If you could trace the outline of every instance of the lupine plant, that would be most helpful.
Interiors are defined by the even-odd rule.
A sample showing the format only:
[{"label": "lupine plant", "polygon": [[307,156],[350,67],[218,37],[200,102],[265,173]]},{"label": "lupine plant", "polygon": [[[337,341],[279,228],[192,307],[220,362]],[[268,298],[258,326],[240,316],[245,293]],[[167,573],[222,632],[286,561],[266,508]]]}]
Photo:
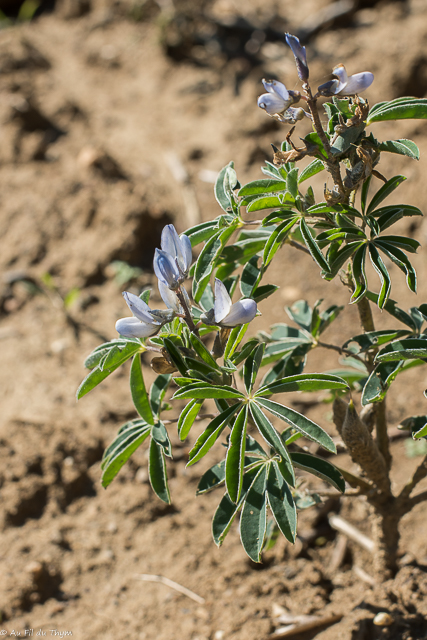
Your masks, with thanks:
[{"label": "lupine plant", "polygon": [[[314,504],[320,498],[303,487],[294,469],[312,473],[343,493],[349,484],[351,495],[365,496],[372,509],[376,577],[383,579],[396,571],[400,518],[427,498],[427,491],[413,495],[418,484],[427,474],[427,456],[400,490],[393,492],[390,481],[391,462],[385,399],[394,379],[413,367],[424,365],[427,357],[427,303],[403,311],[391,297],[391,276],[386,264],[395,264],[405,275],[409,290],[416,292],[416,273],[407,255],[418,251],[418,241],[392,232],[390,228],[403,217],[423,215],[416,206],[385,203],[405,179],[402,175],[386,178],[376,169],[383,151],[419,159],[416,143],[405,139],[380,141],[366,130],[374,122],[427,117],[427,99],[401,98],[371,106],[362,95],[375,79],[370,71],[348,75],[342,63],[332,70],[333,79],[312,91],[305,49],[294,35],[285,35],[294,56],[303,91],[290,91],[278,80],[262,80],[266,92],[258,98],[258,106],[271,117],[291,127],[281,148],[274,147],[274,157],[261,169],[265,177],[241,186],[232,162],[219,172],[214,193],[221,210],[219,217],[196,225],[179,236],[172,224],[165,227],[153,260],[159,291],[167,310],[149,308],[150,291],[122,294],[133,316],[116,321],[117,338],[96,348],[84,364],[91,370],[80,386],[76,397],[81,398],[130,358],[130,390],[137,417],[123,425],[102,459],[102,485],[107,487],[136,449],[148,441],[150,484],[159,498],[170,503],[166,458],[173,458],[169,430],[174,428],[183,442],[197,421],[205,426],[189,451],[189,466],[197,463],[217,444],[219,462],[201,474],[197,494],[224,488],[212,523],[213,539],[220,546],[236,518],[240,518],[240,535],[245,552],[257,563],[276,530],[293,543],[297,532],[297,510]],[[362,329],[350,330],[345,344],[325,345],[321,335],[345,308],[337,305],[321,310],[321,300],[310,307],[307,301],[299,300],[286,310],[293,324],[279,323],[245,341],[248,326],[259,313],[257,304],[277,292],[277,285],[262,282],[273,260],[282,260],[283,248],[304,251],[319,266],[324,280],[338,278],[350,292],[350,304],[357,305]],[[333,438],[318,424],[281,401],[285,392],[314,392],[325,389],[333,401],[334,422],[351,459],[360,467],[360,474],[338,469],[325,456],[337,451]],[[337,372],[303,373],[311,350],[324,347],[335,350],[344,363]],[[427,415],[409,416],[401,423],[416,438],[427,438]],[[322,201],[317,202],[312,187],[303,184],[322,170],[329,174]],[[153,355],[150,364],[157,375],[148,394],[141,365],[141,354]],[[397,323],[394,329],[375,329],[373,309],[383,310]],[[296,123],[311,120],[312,130],[298,147],[292,139]],[[368,283],[365,266],[369,259],[380,280]],[[327,453],[315,456],[307,452],[307,440],[315,443]],[[307,157],[312,161],[300,172],[297,162]],[[171,420],[170,406],[181,408]],[[253,212],[264,217],[253,221]],[[199,254],[193,263],[194,248]]]}]

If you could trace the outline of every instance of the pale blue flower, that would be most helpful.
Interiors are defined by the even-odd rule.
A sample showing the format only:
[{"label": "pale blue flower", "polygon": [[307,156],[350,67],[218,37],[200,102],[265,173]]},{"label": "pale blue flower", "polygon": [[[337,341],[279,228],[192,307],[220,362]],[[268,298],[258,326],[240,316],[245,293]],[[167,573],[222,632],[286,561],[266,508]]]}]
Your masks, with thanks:
[{"label": "pale blue flower", "polygon": [[374,75],[370,72],[362,72],[348,76],[344,65],[340,64],[335,67],[332,72],[336,79],[329,81],[317,88],[320,94],[327,97],[334,95],[347,96],[351,96],[362,93],[364,91],[371,85],[374,79]]},{"label": "pale blue flower", "polygon": [[187,276],[192,261],[191,242],[189,238],[184,234],[179,237],[173,225],[168,225],[162,230],[161,245],[161,250],[156,248],[153,266],[155,273],[159,280],[171,290],[175,290],[180,286]]},{"label": "pale blue flower", "polygon": [[266,111],[268,115],[273,116],[277,114],[281,114],[293,103],[293,99],[283,83],[275,80],[268,80],[263,79],[262,82],[265,88],[268,93],[260,95],[257,102],[258,106]]},{"label": "pale blue flower", "polygon": [[285,34],[287,44],[288,44],[291,49],[294,56],[298,74],[299,77],[302,82],[306,82],[309,77],[309,70],[307,65],[306,54],[306,48],[300,44],[299,38],[288,33]]},{"label": "pale blue flower", "polygon": [[234,327],[239,325],[248,323],[253,320],[257,312],[257,305],[255,301],[251,299],[243,299],[233,304],[225,286],[217,277],[215,280],[215,295],[214,308],[201,316],[201,320],[207,324],[215,324],[224,327]]},{"label": "pale blue flower", "polygon": [[155,335],[163,325],[173,319],[175,312],[172,308],[164,311],[160,310],[151,310],[147,304],[137,296],[129,292],[123,292],[123,296],[133,316],[119,319],[116,323],[115,327],[119,334],[125,337],[132,338],[146,338]]}]

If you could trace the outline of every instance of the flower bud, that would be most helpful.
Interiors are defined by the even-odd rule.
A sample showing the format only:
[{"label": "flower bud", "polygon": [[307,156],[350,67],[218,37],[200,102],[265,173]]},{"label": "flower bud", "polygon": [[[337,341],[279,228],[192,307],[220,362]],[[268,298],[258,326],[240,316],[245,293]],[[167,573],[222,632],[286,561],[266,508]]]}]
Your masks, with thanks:
[{"label": "flower bud", "polygon": [[294,56],[297,69],[298,75],[301,81],[305,83],[309,77],[309,70],[307,65],[306,54],[306,48],[300,44],[300,42],[298,38],[286,32],[286,41],[291,49]]}]

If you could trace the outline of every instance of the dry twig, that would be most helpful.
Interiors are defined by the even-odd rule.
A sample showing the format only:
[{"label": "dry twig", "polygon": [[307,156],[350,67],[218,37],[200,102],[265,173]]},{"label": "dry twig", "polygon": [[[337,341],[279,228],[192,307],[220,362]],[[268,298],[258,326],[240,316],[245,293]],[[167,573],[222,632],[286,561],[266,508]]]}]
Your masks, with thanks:
[{"label": "dry twig", "polygon": [[161,583],[175,590],[193,600],[199,604],[205,604],[205,599],[183,586],[165,577],[160,575],[146,574],[135,574],[134,578],[144,581]]}]

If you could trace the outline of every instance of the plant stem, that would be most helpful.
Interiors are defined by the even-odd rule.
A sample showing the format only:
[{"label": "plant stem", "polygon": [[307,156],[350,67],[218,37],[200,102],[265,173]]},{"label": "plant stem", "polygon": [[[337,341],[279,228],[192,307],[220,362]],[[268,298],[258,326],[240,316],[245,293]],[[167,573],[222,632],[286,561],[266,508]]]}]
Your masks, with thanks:
[{"label": "plant stem", "polygon": [[181,305],[184,311],[184,318],[191,332],[193,332],[199,338],[199,333],[197,328],[193,320],[184,295],[182,291],[181,287],[177,287],[176,294]]}]

